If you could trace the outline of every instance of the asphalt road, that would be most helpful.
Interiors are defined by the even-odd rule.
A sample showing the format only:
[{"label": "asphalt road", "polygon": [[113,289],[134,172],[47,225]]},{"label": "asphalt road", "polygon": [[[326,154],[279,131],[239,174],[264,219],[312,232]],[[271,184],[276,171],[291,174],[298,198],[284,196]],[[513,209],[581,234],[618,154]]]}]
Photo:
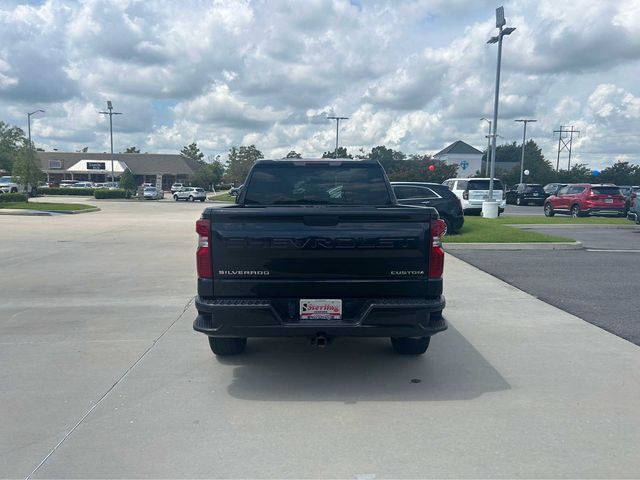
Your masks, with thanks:
[{"label": "asphalt road", "polygon": [[434,337],[428,355],[416,357],[394,356],[387,339],[338,339],[326,349],[312,349],[304,339],[250,340],[246,355],[219,361],[211,354],[204,336],[193,331],[195,280],[195,223],[204,205],[169,202],[84,201],[102,207],[102,212],[46,217],[0,216],[0,255],[3,274],[0,278],[0,478],[258,478],[572,477],[636,477],[640,469],[637,447],[640,443],[640,348],[541,301],[453,257],[446,258],[445,289],[450,330]]},{"label": "asphalt road", "polygon": [[544,216],[543,206],[533,205],[525,205],[520,206],[512,205],[506,205],[505,210],[502,215],[511,216]]},{"label": "asphalt road", "polygon": [[537,251],[533,250],[513,251],[453,251],[453,255],[547,302],[640,346],[640,228],[590,227],[550,227],[546,228],[535,228],[536,231],[574,238],[582,242],[587,249],[570,251]]}]

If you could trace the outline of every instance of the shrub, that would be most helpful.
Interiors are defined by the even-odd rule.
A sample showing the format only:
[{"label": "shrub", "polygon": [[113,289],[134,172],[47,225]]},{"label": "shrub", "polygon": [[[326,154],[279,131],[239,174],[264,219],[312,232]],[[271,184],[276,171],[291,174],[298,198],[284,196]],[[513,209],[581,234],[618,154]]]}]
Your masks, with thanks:
[{"label": "shrub", "polygon": [[92,196],[94,193],[94,189],[90,188],[51,188],[45,187],[43,188],[38,188],[38,192],[45,195],[67,195],[88,196]]},{"label": "shrub", "polygon": [[0,203],[11,203],[26,202],[27,200],[27,195],[23,193],[0,193]]},{"label": "shrub", "polygon": [[117,189],[113,190],[107,189],[95,189],[94,192],[94,197],[97,199],[105,199],[126,198],[130,198],[130,193],[123,189]]}]

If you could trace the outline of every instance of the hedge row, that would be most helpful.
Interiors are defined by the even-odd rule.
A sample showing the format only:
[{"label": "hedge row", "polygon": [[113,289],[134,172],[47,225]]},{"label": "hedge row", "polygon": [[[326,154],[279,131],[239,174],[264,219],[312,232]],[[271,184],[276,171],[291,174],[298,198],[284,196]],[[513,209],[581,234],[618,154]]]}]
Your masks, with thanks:
[{"label": "hedge row", "polygon": [[94,189],[94,197],[97,199],[103,199],[126,198],[130,198],[131,194],[127,191],[123,189],[116,189],[112,190],[108,189]]},{"label": "hedge row", "polygon": [[23,193],[0,193],[0,203],[4,203],[25,202],[27,201],[27,195]]},{"label": "hedge row", "polygon": [[71,187],[63,188],[55,188],[45,187],[43,188],[38,188],[38,192],[42,194],[49,195],[69,195],[88,196],[92,196],[94,193],[94,189],[90,188],[69,188]]}]

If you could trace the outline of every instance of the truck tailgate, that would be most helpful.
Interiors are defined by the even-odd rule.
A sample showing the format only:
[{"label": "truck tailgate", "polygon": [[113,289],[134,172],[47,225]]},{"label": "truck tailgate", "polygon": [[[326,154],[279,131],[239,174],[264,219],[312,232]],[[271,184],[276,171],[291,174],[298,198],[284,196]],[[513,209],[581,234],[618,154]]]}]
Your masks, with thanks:
[{"label": "truck tailgate", "polygon": [[217,297],[305,297],[309,298],[378,297],[383,293],[385,297],[427,297],[441,292],[429,292],[428,271],[430,240],[430,220],[438,216],[433,208],[391,207],[357,207],[336,209],[331,207],[283,207],[279,208],[241,207],[216,208],[207,210],[211,222],[212,238],[213,294]]}]

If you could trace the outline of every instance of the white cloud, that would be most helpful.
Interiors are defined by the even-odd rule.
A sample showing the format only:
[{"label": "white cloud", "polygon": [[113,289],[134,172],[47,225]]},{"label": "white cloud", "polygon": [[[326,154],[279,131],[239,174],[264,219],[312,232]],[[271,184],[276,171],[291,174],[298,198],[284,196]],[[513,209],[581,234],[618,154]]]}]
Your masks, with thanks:
[{"label": "white cloud", "polygon": [[[487,125],[478,119],[492,114],[496,48],[485,41],[495,33],[492,2],[468,0],[422,0],[357,2],[346,0],[271,1],[227,0],[187,0],[179,2],[120,0],[47,0],[38,6],[6,3],[0,9],[0,118],[23,126],[26,111],[42,107],[48,114],[33,121],[34,140],[47,148],[106,150],[109,146],[106,119],[97,113],[109,98],[123,115],[114,119],[116,150],[134,144],[146,151],[175,151],[196,140],[207,153],[222,153],[235,144],[254,143],[267,155],[282,156],[293,148],[310,157],[334,148],[334,124],[325,119],[332,112],[351,117],[341,124],[341,143],[353,149],[385,145],[411,153],[434,152],[458,138],[483,149]],[[618,157],[640,162],[638,131],[640,119],[640,6],[637,0],[579,0],[559,5],[555,0],[518,0],[506,5],[508,23],[518,28],[504,43],[499,128],[503,141],[520,141],[521,126],[512,121],[522,115],[539,119],[530,132],[548,158],[555,158],[554,128],[572,124],[582,132],[574,144],[574,158],[599,166]]]}]

